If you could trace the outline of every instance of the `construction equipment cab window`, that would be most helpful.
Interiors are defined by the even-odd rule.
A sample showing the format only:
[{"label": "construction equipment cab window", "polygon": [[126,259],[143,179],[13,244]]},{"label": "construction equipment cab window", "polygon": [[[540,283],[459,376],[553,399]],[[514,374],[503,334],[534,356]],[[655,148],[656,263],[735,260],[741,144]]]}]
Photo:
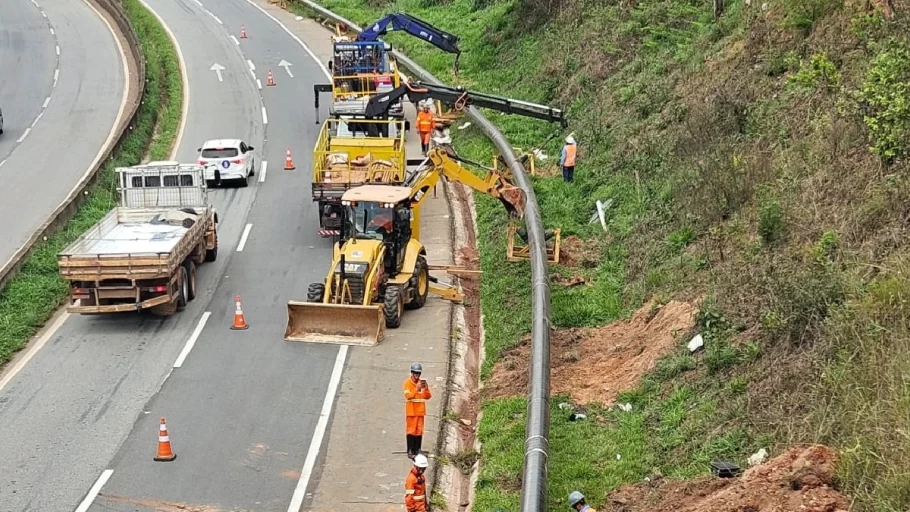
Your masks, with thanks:
[{"label": "construction equipment cab window", "polygon": [[410,236],[410,212],[408,208],[400,206],[396,209],[382,206],[377,203],[362,203],[349,206],[345,216],[349,221],[349,228],[353,236],[358,239],[370,239],[383,240],[387,234]]}]

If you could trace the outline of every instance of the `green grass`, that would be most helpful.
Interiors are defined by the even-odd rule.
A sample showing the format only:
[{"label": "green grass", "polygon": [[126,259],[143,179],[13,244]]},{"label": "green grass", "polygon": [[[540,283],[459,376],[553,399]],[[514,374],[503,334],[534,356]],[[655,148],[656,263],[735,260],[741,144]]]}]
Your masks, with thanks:
[{"label": "green grass", "polygon": [[19,273],[0,292],[0,365],[7,363],[45,323],[64,300],[68,291],[68,284],[59,277],[56,259],[58,252],[104,216],[117,203],[114,168],[138,164],[146,153],[153,160],[167,159],[173,146],[181,117],[183,85],[176,52],[163,27],[137,0],[123,0],[123,6],[142,44],[142,52],[146,62],[147,81],[136,127],[123,139],[111,158],[104,163],[99,179],[89,192],[88,198],[74,217],[62,229],[38,245]]},{"label": "green grass", "polygon": [[[910,510],[910,431],[906,294],[909,181],[910,125],[905,98],[910,88],[910,19],[905,0],[896,0],[894,20],[845,2],[783,0],[766,10],[733,0],[715,23],[710,1],[649,0],[631,3],[586,0],[324,0],[320,3],[363,26],[394,10],[409,12],[461,37],[461,76],[451,74],[452,57],[421,41],[394,32],[385,38],[446,82],[489,93],[569,107],[570,125],[580,143],[575,184],[542,176],[532,179],[545,225],[593,244],[592,264],[577,268],[551,267],[551,274],[584,274],[594,285],[565,289],[553,284],[551,316],[556,328],[600,325],[625,316],[649,299],[706,297],[698,320],[707,350],[692,357],[680,346],[623,399],[633,403],[632,413],[589,407],[587,422],[568,422],[553,398],[549,479],[550,508],[562,510],[567,492],[579,487],[600,510],[609,491],[654,473],[677,477],[707,474],[710,459],[723,458],[740,462],[761,446],[775,455],[793,443],[824,442],[841,452],[838,486],[856,500],[856,510],[885,511]],[[487,355],[481,377],[488,378],[498,357],[529,331],[529,266],[504,262],[506,219],[497,202],[478,196],[477,205]],[[483,446],[475,509],[517,510],[526,406],[524,399],[486,400],[478,433]],[[556,128],[541,122],[493,113],[489,115],[516,147],[532,148],[546,140]],[[458,152],[476,161],[489,161],[493,147],[473,128],[455,134]],[[606,233],[588,222],[596,200],[612,199]],[[561,136],[542,147],[551,157],[559,154]]]}]

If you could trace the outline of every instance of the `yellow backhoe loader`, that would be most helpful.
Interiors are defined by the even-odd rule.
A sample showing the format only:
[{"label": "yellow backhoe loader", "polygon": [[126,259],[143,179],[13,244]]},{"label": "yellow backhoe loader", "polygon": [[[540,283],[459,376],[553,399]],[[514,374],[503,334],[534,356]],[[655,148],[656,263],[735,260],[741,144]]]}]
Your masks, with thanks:
[{"label": "yellow backhoe loader", "polygon": [[525,193],[490,168],[485,178],[479,177],[460,164],[465,161],[457,157],[448,146],[432,148],[422,165],[407,178],[403,186],[385,185],[363,185],[347,190],[342,197],[343,214],[342,239],[333,247],[333,260],[325,281],[309,285],[307,301],[291,301],[287,303],[288,322],[284,340],[357,345],[376,345],[384,339],[384,328],[399,328],[403,310],[423,308],[430,291],[448,300],[459,301],[462,297],[457,290],[430,277],[425,248],[420,241],[420,205],[442,176],[499,199],[514,219],[524,217]]}]

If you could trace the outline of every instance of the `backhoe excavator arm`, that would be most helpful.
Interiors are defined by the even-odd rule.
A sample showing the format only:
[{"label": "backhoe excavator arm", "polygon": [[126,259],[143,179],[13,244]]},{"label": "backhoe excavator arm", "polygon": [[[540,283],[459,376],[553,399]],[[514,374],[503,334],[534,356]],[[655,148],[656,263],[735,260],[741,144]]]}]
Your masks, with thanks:
[{"label": "backhoe excavator arm", "polygon": [[391,31],[401,30],[426,41],[444,51],[456,54],[456,62],[461,52],[458,47],[459,37],[439,29],[420,19],[404,13],[391,13],[363,30],[358,36],[357,41],[369,42],[376,41],[381,36]]},{"label": "backhoe excavator arm", "polygon": [[544,120],[550,122],[559,122],[564,129],[568,126],[564,113],[561,109],[556,109],[548,106],[471,91],[458,87],[450,87],[417,81],[412,83],[404,83],[400,86],[386,93],[376,95],[371,97],[365,109],[365,116],[372,118],[382,118],[386,116],[390,108],[401,98],[407,95],[410,101],[416,103],[428,98],[441,101],[446,103],[456,110],[461,110],[468,106],[474,106]]},{"label": "backhoe excavator arm", "polygon": [[469,162],[488,171],[485,178],[479,177],[466,168],[462,166],[460,162],[468,162],[440,146],[429,150],[427,157],[430,165],[425,165],[406,180],[405,185],[412,188],[411,203],[411,209],[417,208],[426,197],[428,193],[438,182],[441,175],[447,180],[463,184],[478,192],[494,197],[500,200],[512,218],[522,218],[524,214],[525,202],[525,196],[523,191],[510,183],[501,175],[495,171],[472,162]]}]

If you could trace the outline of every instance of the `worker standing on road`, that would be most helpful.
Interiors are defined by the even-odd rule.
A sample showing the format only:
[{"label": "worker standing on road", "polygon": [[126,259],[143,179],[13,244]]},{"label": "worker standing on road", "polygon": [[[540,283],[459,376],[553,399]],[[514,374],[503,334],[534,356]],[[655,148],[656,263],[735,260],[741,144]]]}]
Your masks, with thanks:
[{"label": "worker standing on road", "polygon": [[565,140],[565,144],[560,157],[560,165],[562,169],[564,180],[567,183],[573,181],[576,159],[577,147],[576,142],[573,136],[569,135]]},{"label": "worker standing on road", "polygon": [[411,365],[411,376],[404,381],[403,387],[406,404],[406,428],[408,457],[412,459],[421,452],[422,437],[426,410],[426,403],[432,396],[426,381],[421,379],[422,365],[416,362]]},{"label": "worker standing on road", "polygon": [[424,105],[421,112],[418,113],[417,118],[417,128],[421,141],[422,151],[424,155],[428,152],[431,138],[431,134],[435,126],[435,120],[433,114],[431,113],[429,105]]},{"label": "worker standing on road", "polygon": [[569,494],[568,500],[570,507],[574,510],[582,512],[597,512],[593,508],[586,504],[584,495],[578,491],[574,491]]},{"label": "worker standing on road", "polygon": [[405,484],[405,504],[407,512],[426,512],[427,508],[426,501],[426,486],[424,473],[428,465],[427,457],[419,453],[414,459],[413,466],[406,479]]}]

